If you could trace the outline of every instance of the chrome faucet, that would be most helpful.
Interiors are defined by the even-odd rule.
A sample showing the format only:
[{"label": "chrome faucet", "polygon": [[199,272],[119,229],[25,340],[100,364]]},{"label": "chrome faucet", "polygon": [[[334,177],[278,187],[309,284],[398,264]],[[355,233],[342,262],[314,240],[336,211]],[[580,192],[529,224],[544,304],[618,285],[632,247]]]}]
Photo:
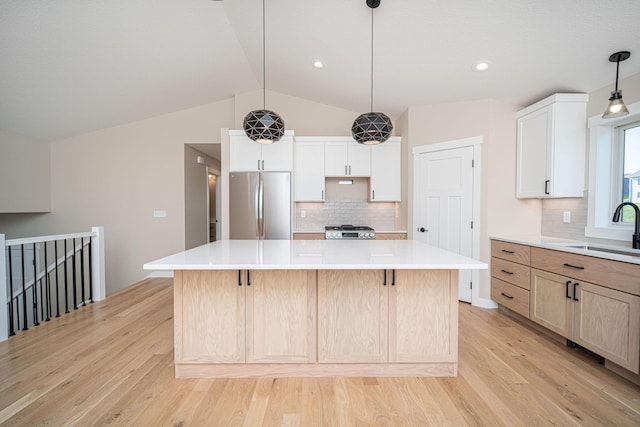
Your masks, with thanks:
[{"label": "chrome faucet", "polygon": [[640,249],[640,209],[636,204],[628,202],[624,202],[617,206],[612,219],[613,222],[619,222],[621,215],[623,207],[627,205],[632,207],[635,212],[635,231],[632,237],[632,248],[636,249]]}]

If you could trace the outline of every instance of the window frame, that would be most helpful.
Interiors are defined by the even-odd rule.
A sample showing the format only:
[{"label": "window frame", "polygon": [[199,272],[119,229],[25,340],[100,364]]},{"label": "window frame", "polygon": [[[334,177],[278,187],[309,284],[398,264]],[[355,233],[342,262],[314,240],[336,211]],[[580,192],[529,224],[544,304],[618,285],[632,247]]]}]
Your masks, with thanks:
[{"label": "window frame", "polygon": [[584,236],[589,237],[623,241],[630,241],[633,230],[633,224],[627,223],[614,223],[611,219],[616,206],[620,203],[622,192],[622,181],[620,177],[623,169],[622,160],[621,128],[640,121],[640,102],[627,105],[630,115],[614,119],[603,119],[600,115],[591,117],[588,121],[589,133],[589,156],[587,225]]}]

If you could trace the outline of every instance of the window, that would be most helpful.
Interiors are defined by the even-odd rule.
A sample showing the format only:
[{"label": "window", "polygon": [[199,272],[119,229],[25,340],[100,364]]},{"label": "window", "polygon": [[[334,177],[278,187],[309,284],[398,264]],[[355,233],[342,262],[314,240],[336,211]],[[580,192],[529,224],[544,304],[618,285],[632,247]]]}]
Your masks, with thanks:
[{"label": "window", "polygon": [[[640,123],[636,122],[628,125],[618,127],[618,142],[621,155],[618,170],[623,170],[618,177],[618,181],[621,186],[621,196],[620,203],[625,202],[630,202],[640,206]],[[635,221],[634,211],[628,207],[623,210],[622,221],[632,223]]]},{"label": "window", "polygon": [[615,119],[606,119],[596,116],[589,119],[589,174],[588,197],[588,218],[584,236],[614,240],[629,241],[633,232],[633,209],[624,208],[622,221],[618,223],[612,222],[612,215],[616,207],[625,200],[640,204],[640,123],[640,102],[628,105],[630,115]]}]

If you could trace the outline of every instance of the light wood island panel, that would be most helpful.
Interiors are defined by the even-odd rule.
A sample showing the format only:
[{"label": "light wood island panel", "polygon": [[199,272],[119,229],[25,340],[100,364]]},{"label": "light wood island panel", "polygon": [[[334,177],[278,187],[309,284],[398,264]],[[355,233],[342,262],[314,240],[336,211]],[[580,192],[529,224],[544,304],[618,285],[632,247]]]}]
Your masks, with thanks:
[{"label": "light wood island panel", "polygon": [[307,377],[330,376],[384,377],[423,376],[457,376],[458,323],[457,270],[368,270],[284,270],[177,271],[175,277],[175,372],[177,378],[303,376]]}]

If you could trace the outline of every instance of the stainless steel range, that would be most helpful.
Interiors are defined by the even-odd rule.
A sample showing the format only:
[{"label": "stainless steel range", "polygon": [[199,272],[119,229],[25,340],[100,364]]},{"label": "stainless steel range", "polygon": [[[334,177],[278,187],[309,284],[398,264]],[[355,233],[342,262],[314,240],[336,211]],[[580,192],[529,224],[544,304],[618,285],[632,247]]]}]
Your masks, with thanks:
[{"label": "stainless steel range", "polygon": [[366,226],[341,225],[339,226],[325,226],[325,239],[375,239],[375,232],[373,228]]}]

